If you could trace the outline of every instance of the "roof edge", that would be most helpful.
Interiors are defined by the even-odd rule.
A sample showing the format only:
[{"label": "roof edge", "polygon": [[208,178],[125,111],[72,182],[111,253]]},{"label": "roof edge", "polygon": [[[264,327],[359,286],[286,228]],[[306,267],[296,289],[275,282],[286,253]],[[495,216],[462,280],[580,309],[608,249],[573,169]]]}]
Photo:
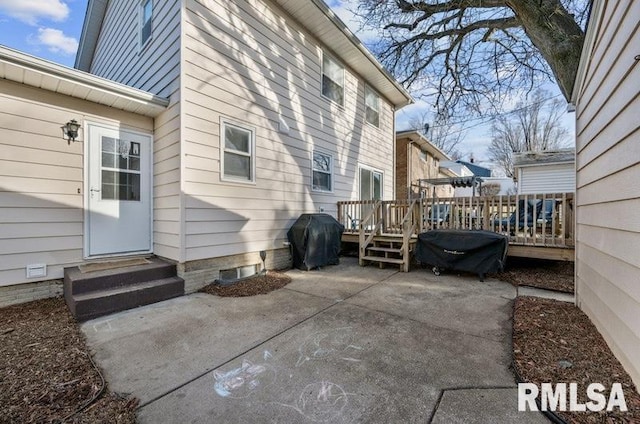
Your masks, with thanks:
[{"label": "roof edge", "polygon": [[[74,68],[87,72],[89,71],[92,63],[98,38],[106,10],[107,0],[88,0],[84,21],[75,60]],[[98,28],[90,34],[89,33],[89,28]]]},{"label": "roof edge", "polygon": [[71,68],[6,47],[0,45],[0,60],[23,68],[33,70],[52,77],[63,80],[92,89],[115,94],[119,96],[135,102],[147,104],[158,108],[158,110],[164,110],[169,104],[169,100],[151,93],[124,85],[80,70]]},{"label": "roof edge", "polygon": [[420,139],[425,144],[430,148],[441,156],[443,160],[451,160],[450,156],[443,151],[429,140],[427,138],[423,133],[418,130],[404,130],[396,132],[396,140],[400,137],[405,137],[413,135],[417,135]]},{"label": "roof edge", "polygon": [[573,106],[576,106],[583,82],[586,75],[587,67],[592,55],[593,45],[599,28],[601,24],[604,10],[604,1],[600,0],[593,0],[591,4],[591,10],[589,11],[589,15],[586,32],[583,44],[579,63],[570,101]]}]

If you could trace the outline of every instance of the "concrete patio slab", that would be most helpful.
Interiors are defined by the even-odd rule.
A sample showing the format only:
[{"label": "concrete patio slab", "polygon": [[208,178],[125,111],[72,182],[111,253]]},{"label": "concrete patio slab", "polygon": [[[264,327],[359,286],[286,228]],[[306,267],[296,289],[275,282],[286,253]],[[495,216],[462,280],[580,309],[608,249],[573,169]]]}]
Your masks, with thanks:
[{"label": "concrete patio slab", "polygon": [[201,293],[182,297],[88,321],[81,327],[112,389],[117,392],[132,393],[145,403],[222,364],[254,346],[331,305],[330,300],[295,292],[285,292],[281,290],[266,296],[256,296],[249,298],[223,298]]},{"label": "concrete patio slab", "polygon": [[329,266],[321,269],[308,272],[302,271],[295,269],[286,273],[294,279],[286,288],[290,290],[294,290],[313,295],[329,298],[335,300],[342,300],[375,284],[386,279],[399,272],[397,267],[391,267],[384,269],[380,269],[376,267],[360,267],[356,258],[343,257],[339,266]]},{"label": "concrete patio slab", "polygon": [[363,422],[426,422],[436,405],[441,388],[462,386],[493,387],[513,386],[513,377],[508,369],[510,354],[502,343],[427,326],[417,322],[351,305],[342,303],[323,312],[164,398],[143,407],[139,416],[141,423],[180,422],[188,415],[190,422],[251,422],[253,417],[260,417],[259,422],[283,422],[326,421],[334,423]]},{"label": "concrete patio slab", "polygon": [[[113,391],[132,394],[140,399],[139,419],[142,423],[187,422],[273,422],[277,423],[348,422],[427,422],[435,417],[462,417],[473,414],[484,394],[465,393],[469,388],[490,390],[484,407],[493,411],[491,422],[521,422],[511,405],[515,380],[510,370],[510,306],[516,289],[498,281],[479,282],[471,277],[435,276],[425,271],[401,273],[393,269],[359,268],[355,258],[343,258],[340,265],[310,272],[289,271],[294,281],[284,288],[265,295],[242,298],[222,298],[205,294],[194,294],[83,323],[82,329]],[[458,391],[461,397],[450,400]]]},{"label": "concrete patio slab", "polygon": [[486,280],[482,282],[471,276],[442,275],[437,277],[427,270],[417,270],[410,273],[398,273],[381,283],[349,299],[348,302],[440,327],[458,331],[468,334],[500,340],[510,336],[511,328],[510,320],[511,312],[511,302],[516,295],[516,289],[510,284],[495,280]]}]

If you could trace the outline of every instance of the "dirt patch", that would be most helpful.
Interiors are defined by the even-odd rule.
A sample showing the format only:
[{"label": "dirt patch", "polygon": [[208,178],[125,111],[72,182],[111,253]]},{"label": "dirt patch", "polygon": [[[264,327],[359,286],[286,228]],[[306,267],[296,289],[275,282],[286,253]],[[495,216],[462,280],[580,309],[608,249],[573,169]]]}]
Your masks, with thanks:
[{"label": "dirt patch", "polygon": [[503,272],[492,274],[491,277],[508,282],[516,286],[528,286],[569,293],[574,293],[574,262],[540,260],[528,258],[513,258],[509,257],[507,261],[506,267]]},{"label": "dirt patch", "polygon": [[285,274],[273,271],[269,271],[265,274],[252,277],[242,281],[237,282],[231,285],[225,286],[216,283],[212,283],[199,290],[202,292],[223,297],[237,297],[252,296],[262,294],[266,294],[272,291],[282,288],[291,282],[291,278]]},{"label": "dirt patch", "polygon": [[573,304],[552,300],[529,297],[518,297],[515,301],[514,310],[513,351],[515,369],[523,380],[534,383],[540,387],[540,383],[578,383],[578,398],[580,403],[588,402],[586,395],[587,386],[591,383],[600,383],[604,385],[607,399],[613,383],[621,383],[628,409],[627,413],[620,412],[617,407],[611,412],[556,412],[560,417],[571,423],[640,423],[640,396],[630,378],[622,366],[613,355],[602,337],[586,315]]},{"label": "dirt patch", "polygon": [[[88,348],[76,322],[60,297],[16,305],[0,309],[0,423],[57,423],[62,421],[80,423],[110,422],[115,423],[135,423],[136,400],[121,397],[109,391],[92,362]],[[85,406],[85,411],[74,414]]]}]

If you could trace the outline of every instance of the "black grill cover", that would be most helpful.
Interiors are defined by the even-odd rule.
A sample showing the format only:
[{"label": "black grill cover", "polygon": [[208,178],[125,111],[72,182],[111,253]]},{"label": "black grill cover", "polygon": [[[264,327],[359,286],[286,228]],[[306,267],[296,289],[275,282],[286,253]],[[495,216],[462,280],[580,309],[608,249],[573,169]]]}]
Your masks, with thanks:
[{"label": "black grill cover", "polygon": [[486,273],[502,271],[505,264],[508,242],[508,237],[497,233],[486,231],[458,230],[432,230],[418,235],[418,240],[415,252],[415,257],[420,263],[432,265],[439,268],[478,273],[481,281]]},{"label": "black grill cover", "polygon": [[302,214],[288,231],[287,236],[292,248],[292,252],[293,266],[302,270],[308,270],[322,266],[338,264],[340,251],[342,234],[344,230],[344,226],[331,216],[327,214]]}]

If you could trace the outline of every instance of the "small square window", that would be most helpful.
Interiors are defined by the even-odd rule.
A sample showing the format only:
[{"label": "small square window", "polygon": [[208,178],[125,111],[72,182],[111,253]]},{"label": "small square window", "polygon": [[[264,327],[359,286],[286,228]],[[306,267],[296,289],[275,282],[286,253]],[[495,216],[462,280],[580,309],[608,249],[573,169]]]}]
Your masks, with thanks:
[{"label": "small square window", "polygon": [[153,0],[144,0],[141,4],[141,28],[140,32],[141,36],[141,46],[144,46],[151,37],[152,31],[153,5]]},{"label": "small square window", "polygon": [[333,158],[331,155],[313,151],[312,176],[312,191],[332,192],[333,188],[332,182],[333,178]]},{"label": "small square window", "polygon": [[375,127],[379,127],[379,120],[380,98],[374,90],[367,86],[365,86],[365,117],[367,122],[375,126]]},{"label": "small square window", "polygon": [[221,120],[221,144],[222,154],[221,169],[222,179],[243,182],[255,182],[255,135],[254,130]]},{"label": "small square window", "polygon": [[327,98],[337,103],[342,106],[344,105],[344,81],[345,77],[344,72],[344,67],[323,52],[322,81],[322,95]]}]

